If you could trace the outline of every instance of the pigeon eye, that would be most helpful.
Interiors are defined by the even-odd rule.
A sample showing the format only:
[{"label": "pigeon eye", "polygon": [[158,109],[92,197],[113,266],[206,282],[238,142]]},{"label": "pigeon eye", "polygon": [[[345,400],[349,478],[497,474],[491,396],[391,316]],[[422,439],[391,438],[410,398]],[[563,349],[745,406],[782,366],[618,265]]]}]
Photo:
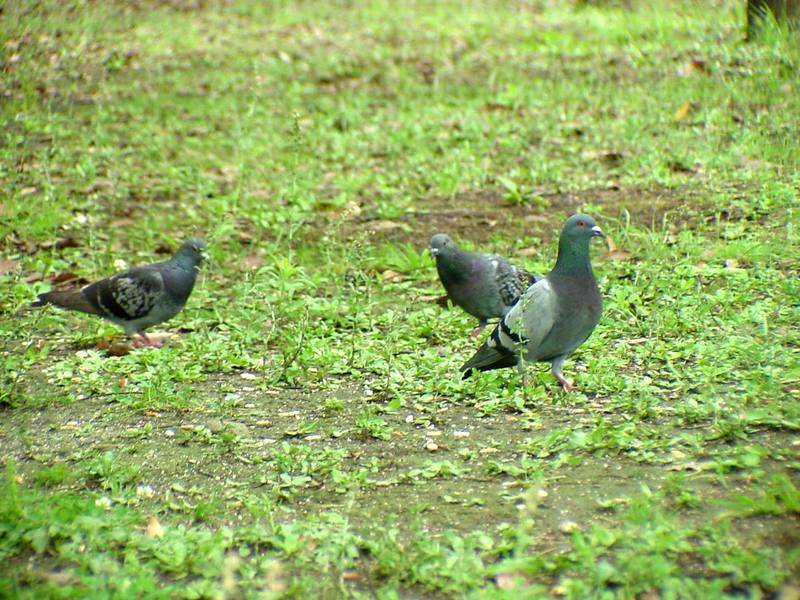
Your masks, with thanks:
[{"label": "pigeon eye", "polygon": [[584,227],[585,225],[584,221],[582,220],[578,220],[576,224],[576,225],[580,227]]}]

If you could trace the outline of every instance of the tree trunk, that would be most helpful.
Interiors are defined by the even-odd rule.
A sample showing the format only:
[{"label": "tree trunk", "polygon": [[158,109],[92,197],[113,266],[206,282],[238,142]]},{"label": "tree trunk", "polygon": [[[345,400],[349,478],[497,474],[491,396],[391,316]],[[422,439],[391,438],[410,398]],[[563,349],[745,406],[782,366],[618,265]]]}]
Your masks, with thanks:
[{"label": "tree trunk", "polygon": [[757,31],[761,22],[771,13],[777,21],[791,21],[797,24],[800,19],[800,0],[747,0],[747,30],[746,35],[749,40]]}]

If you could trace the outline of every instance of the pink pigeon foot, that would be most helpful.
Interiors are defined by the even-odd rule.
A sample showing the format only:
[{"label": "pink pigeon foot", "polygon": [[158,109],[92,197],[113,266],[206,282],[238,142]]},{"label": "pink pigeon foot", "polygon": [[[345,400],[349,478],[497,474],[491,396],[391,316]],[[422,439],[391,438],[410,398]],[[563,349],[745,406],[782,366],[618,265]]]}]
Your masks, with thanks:
[{"label": "pink pigeon foot", "polygon": [[470,337],[475,338],[480,336],[484,329],[485,329],[486,325],[479,325],[470,333]]},{"label": "pink pigeon foot", "polygon": [[148,346],[156,348],[160,348],[163,343],[162,341],[149,338],[145,333],[140,333],[138,337],[133,338],[132,343],[133,348],[147,347]]},{"label": "pink pigeon foot", "polygon": [[571,381],[567,379],[563,376],[558,376],[558,381],[563,387],[564,391],[573,391],[579,388]]}]

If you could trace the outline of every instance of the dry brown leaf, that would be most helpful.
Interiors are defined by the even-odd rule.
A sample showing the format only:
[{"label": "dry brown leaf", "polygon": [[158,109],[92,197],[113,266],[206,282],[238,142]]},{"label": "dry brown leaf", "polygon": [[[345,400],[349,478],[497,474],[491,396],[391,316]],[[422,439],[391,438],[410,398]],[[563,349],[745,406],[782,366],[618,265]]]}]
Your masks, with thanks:
[{"label": "dry brown leaf", "polygon": [[148,339],[155,345],[158,346],[162,345],[170,340],[173,336],[173,334],[166,332],[148,332],[147,335]]},{"label": "dry brown leaf", "polygon": [[164,527],[160,523],[155,515],[150,515],[147,526],[146,531],[146,535],[149,537],[163,537],[165,533]]},{"label": "dry brown leaf", "polygon": [[446,295],[424,295],[418,297],[418,301],[428,303],[435,303],[446,308],[448,300],[448,296]]},{"label": "dry brown leaf", "polygon": [[40,571],[35,574],[42,580],[55,585],[60,586],[68,585],[76,581],[72,574],[68,572],[48,572]]},{"label": "dry brown leaf", "polygon": [[368,228],[374,231],[386,231],[394,229],[401,228],[402,226],[401,224],[393,221],[387,220],[379,220],[372,222],[368,223]]},{"label": "dry brown leaf", "polygon": [[387,281],[396,282],[402,281],[406,278],[403,274],[396,271],[389,269],[385,269],[381,274],[382,278]]},{"label": "dry brown leaf", "polygon": [[106,353],[110,356],[120,357],[128,355],[131,351],[131,347],[129,344],[122,342],[118,342],[109,345],[106,349]]},{"label": "dry brown leaf", "polygon": [[693,461],[691,462],[682,463],[678,464],[674,464],[667,466],[667,471],[692,471],[699,472],[704,470],[704,466],[698,462]]},{"label": "dry brown leaf", "polygon": [[626,261],[631,259],[631,255],[625,251],[619,250],[614,251],[606,253],[604,257],[606,260],[619,261]]},{"label": "dry brown leaf", "polygon": [[691,102],[687,100],[688,101],[684,101],[676,111],[674,117],[676,121],[680,121],[684,119],[688,114],[691,108]]},{"label": "dry brown leaf", "polygon": [[87,186],[80,190],[82,193],[87,195],[101,191],[107,191],[113,189],[113,182],[107,179],[97,179]]},{"label": "dry brown leaf", "polygon": [[46,250],[53,248],[60,249],[74,247],[80,247],[80,242],[71,236],[67,236],[59,238],[55,240],[48,240],[38,244],[39,249]]},{"label": "dry brown leaf", "polygon": [[256,270],[262,265],[264,258],[261,254],[255,253],[245,256],[241,261],[244,266],[247,270]]},{"label": "dry brown leaf", "polygon": [[58,285],[77,280],[80,281],[89,282],[86,280],[81,278],[78,274],[71,272],[57,272],[50,276],[49,281],[54,285]]},{"label": "dry brown leaf", "polygon": [[12,273],[18,270],[19,264],[17,261],[9,259],[0,259],[0,275]]},{"label": "dry brown leaf", "polygon": [[346,581],[357,581],[362,579],[362,576],[358,573],[354,571],[346,571],[342,573],[342,579]]}]

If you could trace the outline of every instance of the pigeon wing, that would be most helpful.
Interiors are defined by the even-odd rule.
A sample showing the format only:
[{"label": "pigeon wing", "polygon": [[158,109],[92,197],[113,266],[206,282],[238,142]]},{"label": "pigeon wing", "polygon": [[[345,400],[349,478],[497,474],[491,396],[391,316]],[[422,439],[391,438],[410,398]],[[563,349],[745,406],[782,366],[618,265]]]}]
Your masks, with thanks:
[{"label": "pigeon wing", "polygon": [[112,318],[122,320],[135,320],[143,317],[150,313],[164,292],[164,283],[163,278],[159,270],[150,266],[144,266],[131,269],[93,284],[94,290],[86,290],[91,296],[95,298],[98,305]]}]

